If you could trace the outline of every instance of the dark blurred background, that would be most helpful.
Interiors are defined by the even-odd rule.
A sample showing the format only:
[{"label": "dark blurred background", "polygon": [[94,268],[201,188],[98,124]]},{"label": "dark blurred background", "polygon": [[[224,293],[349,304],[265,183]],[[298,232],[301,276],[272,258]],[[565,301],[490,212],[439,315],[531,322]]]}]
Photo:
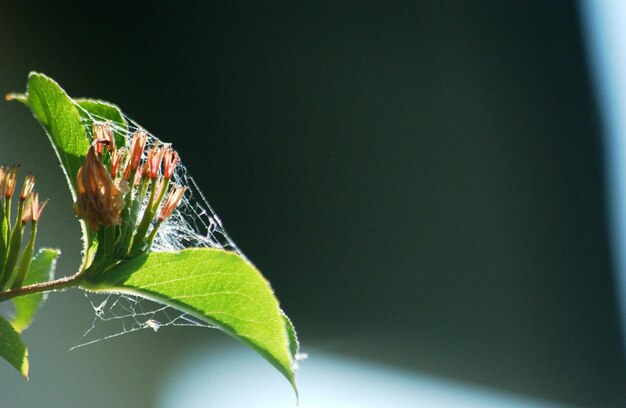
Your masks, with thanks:
[{"label": "dark blurred background", "polygon": [[[313,347],[499,390],[582,406],[626,406],[626,376],[606,215],[601,126],[592,89],[577,4],[569,1],[465,2],[199,2],[191,3],[139,2],[115,6],[110,3],[32,3],[26,1],[0,4],[0,92],[24,91],[29,70],[41,71],[55,79],[72,95],[109,99],[162,140],[172,142],[235,241],[270,280],[282,304],[299,329],[304,348]],[[163,371],[181,348],[222,336],[216,332],[183,328],[128,335],[67,353],[90,325],[93,313],[80,292],[53,295],[26,337],[31,350],[32,379],[27,385],[3,362],[0,395],[12,406],[88,407],[90,400],[111,402],[101,406],[153,406],[154,384],[149,377]],[[61,175],[45,137],[28,111],[17,103],[0,104],[0,162],[18,161],[40,175],[39,191],[53,200],[42,221],[40,244],[61,246],[60,274],[71,274],[79,263],[79,233]]]}]

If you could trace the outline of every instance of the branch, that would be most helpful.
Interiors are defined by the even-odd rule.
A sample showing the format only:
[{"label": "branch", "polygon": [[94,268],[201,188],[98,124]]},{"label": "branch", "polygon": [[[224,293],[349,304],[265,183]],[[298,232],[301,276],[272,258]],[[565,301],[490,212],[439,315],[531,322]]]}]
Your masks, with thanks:
[{"label": "branch", "polygon": [[0,293],[0,302],[8,300],[15,297],[36,293],[48,292],[78,285],[78,283],[82,277],[81,273],[70,276],[46,282],[33,284],[14,289],[8,290]]}]

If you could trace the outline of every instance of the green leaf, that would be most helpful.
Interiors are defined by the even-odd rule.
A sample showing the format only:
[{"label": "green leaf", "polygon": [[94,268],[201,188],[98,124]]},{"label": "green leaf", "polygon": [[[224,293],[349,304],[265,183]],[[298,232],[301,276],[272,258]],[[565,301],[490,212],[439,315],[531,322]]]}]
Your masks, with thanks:
[{"label": "green leaf", "polygon": [[295,348],[289,337],[295,338],[295,331],[288,332],[283,314],[269,284],[253,265],[235,253],[209,248],[194,248],[175,252],[154,252],[123,263],[108,272],[108,281],[86,284],[86,289],[91,290],[132,294],[167,304],[214,325],[254,349],[278,369],[296,389],[292,352]]},{"label": "green leaf", "polygon": [[[63,169],[73,201],[76,201],[75,182],[77,174],[91,143],[85,132],[85,128],[82,124],[78,106],[54,80],[41,73],[31,72],[28,78],[27,93],[23,95],[9,94],[9,100],[14,99],[22,102],[29,106],[35,117],[43,126],[55,151]],[[82,252],[86,255],[89,245],[89,236],[87,224],[81,220],[81,227],[84,247]]]},{"label": "green leaf", "polygon": [[[81,284],[84,289],[114,293],[126,293],[146,298],[169,305],[216,326],[254,349],[284,374],[296,391],[294,367],[295,357],[298,351],[298,341],[292,324],[282,312],[269,284],[255,267],[237,254],[216,249],[195,248],[176,252],[152,253],[121,262],[104,275],[85,276]],[[94,118],[110,120],[116,124],[116,143],[120,146],[125,144],[124,131],[127,125],[119,108],[107,102],[88,99],[72,100],[56,82],[42,74],[30,73],[26,95],[8,94],[8,99],[19,100],[30,107],[34,115],[42,124],[62,165],[73,199],[76,200],[74,181],[91,143],[90,126]],[[15,299],[17,314],[14,323],[19,330],[24,330],[30,323],[42,299]],[[89,245],[98,246],[97,237],[89,238],[87,223],[81,222],[85,247],[83,252],[87,254]],[[21,344],[18,333],[11,329]],[[55,268],[51,260],[48,270]],[[0,353],[4,346],[0,341]]]},{"label": "green leaf", "polygon": [[126,140],[125,136],[128,130],[128,126],[118,106],[106,101],[91,99],[86,99],[74,99],[74,101],[79,107],[78,111],[84,121],[88,124],[87,128],[89,129],[95,120],[98,121],[109,121],[113,123],[113,127],[116,146],[119,148],[126,145]]},{"label": "green leaf", "polygon": [[28,350],[23,342],[19,333],[15,330],[12,325],[0,316],[0,356],[3,358],[19,371],[24,377],[28,379],[29,364],[28,361]]},{"label": "green leaf", "polygon": [[35,116],[44,127],[62,165],[73,199],[76,200],[74,183],[78,171],[91,143],[86,136],[84,127],[81,122],[81,118],[77,108],[73,101],[55,81],[40,73],[30,73],[28,78],[27,103]]},{"label": "green leaf", "polygon": [[[12,319],[11,324],[17,332],[21,333],[31,324],[37,311],[41,306],[47,297],[47,293],[37,293],[13,298],[15,309],[15,317]],[[45,248],[39,251],[34,257],[32,262],[26,279],[23,285],[45,282],[53,279],[57,259],[61,251],[55,249]]]},{"label": "green leaf", "polygon": [[288,337],[289,344],[289,348],[293,361],[296,361],[300,346],[294,326],[290,319],[283,312],[283,316]]}]

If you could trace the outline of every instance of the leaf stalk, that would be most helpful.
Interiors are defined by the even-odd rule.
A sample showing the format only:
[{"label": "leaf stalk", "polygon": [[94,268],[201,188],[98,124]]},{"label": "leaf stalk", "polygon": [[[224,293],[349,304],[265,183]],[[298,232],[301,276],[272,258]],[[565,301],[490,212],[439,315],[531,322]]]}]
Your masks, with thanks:
[{"label": "leaf stalk", "polygon": [[40,293],[58,290],[79,285],[83,275],[82,273],[78,273],[68,277],[61,278],[54,280],[25,286],[0,292],[0,302],[2,302],[17,297],[36,293]]}]

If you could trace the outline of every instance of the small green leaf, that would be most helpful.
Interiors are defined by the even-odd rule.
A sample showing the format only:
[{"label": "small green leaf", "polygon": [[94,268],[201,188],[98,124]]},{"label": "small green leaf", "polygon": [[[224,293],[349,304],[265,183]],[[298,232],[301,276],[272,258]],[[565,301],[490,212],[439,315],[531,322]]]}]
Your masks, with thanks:
[{"label": "small green leaf", "polygon": [[27,103],[35,116],[44,127],[63,167],[73,199],[76,200],[74,183],[78,171],[88,150],[90,143],[86,136],[77,107],[72,100],[56,82],[41,73],[30,73],[28,78]]},{"label": "small green leaf", "polygon": [[[47,297],[47,293],[37,293],[13,298],[15,309],[15,317],[12,319],[11,324],[17,332],[21,333],[31,324],[37,311],[41,306]],[[45,282],[53,279],[56,261],[60,253],[57,249],[43,248],[34,257],[29,269],[24,285]]]},{"label": "small green leaf", "polygon": [[195,248],[174,252],[154,252],[128,261],[109,271],[107,282],[95,282],[85,285],[88,290],[133,294],[169,305],[216,326],[254,349],[278,369],[290,382],[295,389],[294,361],[291,355],[295,348],[290,336],[295,340],[295,331],[287,329],[286,321],[270,286],[257,269],[248,261],[234,253],[211,248]]},{"label": "small green leaf", "polygon": [[99,121],[108,121],[113,122],[114,126],[113,127],[116,145],[118,148],[126,145],[126,140],[125,136],[128,130],[128,126],[126,121],[123,116],[119,107],[111,103],[105,101],[92,99],[74,99],[74,101],[79,107],[79,112],[84,121],[88,123],[88,128],[90,128],[95,119]]},{"label": "small green leaf", "polygon": [[28,359],[28,350],[17,331],[11,326],[12,325],[0,316],[0,357],[2,357],[19,371],[24,377],[28,379],[29,366]]}]

